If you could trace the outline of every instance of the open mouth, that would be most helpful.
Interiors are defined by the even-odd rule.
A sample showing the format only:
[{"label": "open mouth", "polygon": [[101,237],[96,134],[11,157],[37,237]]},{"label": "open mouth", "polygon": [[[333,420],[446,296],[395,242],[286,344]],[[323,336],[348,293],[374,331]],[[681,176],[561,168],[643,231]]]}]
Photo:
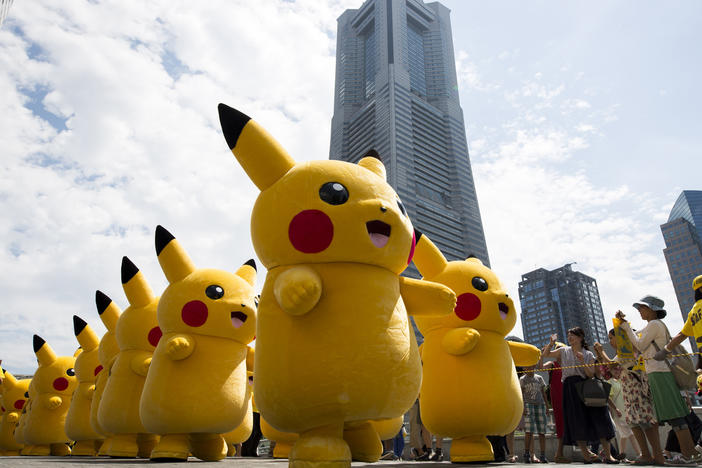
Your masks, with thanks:
[{"label": "open mouth", "polygon": [[509,307],[507,304],[499,302],[498,306],[498,310],[499,308],[501,318],[504,320],[507,318],[509,311]]},{"label": "open mouth", "polygon": [[247,315],[242,312],[238,311],[234,312],[231,312],[231,322],[234,327],[238,329],[242,326],[247,319]]},{"label": "open mouth", "polygon": [[374,246],[381,248],[385,246],[388,242],[391,231],[391,226],[381,221],[377,220],[373,220],[366,223],[367,230],[371,240]]}]

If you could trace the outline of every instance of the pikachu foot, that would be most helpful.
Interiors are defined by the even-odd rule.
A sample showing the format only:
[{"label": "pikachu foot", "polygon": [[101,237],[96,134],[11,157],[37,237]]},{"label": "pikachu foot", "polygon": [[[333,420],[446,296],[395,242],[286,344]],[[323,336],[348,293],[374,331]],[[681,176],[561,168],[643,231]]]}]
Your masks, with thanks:
[{"label": "pikachu foot", "polygon": [[153,461],[187,460],[190,450],[189,438],[187,434],[168,434],[162,436],[150,454],[150,459]]},{"label": "pikachu foot", "polygon": [[285,441],[277,441],[273,450],[273,458],[277,458],[281,459],[288,458],[292,449],[293,443]]},{"label": "pikachu foot", "polygon": [[149,458],[154,448],[157,444],[159,440],[159,436],[154,434],[148,433],[139,433],[136,438],[136,442],[138,447],[137,458]]},{"label": "pikachu foot", "polygon": [[50,456],[67,456],[71,455],[71,448],[65,443],[58,443],[54,444],[50,444]]},{"label": "pikachu foot", "polygon": [[93,457],[97,454],[96,445],[94,440],[84,440],[80,441],[76,441],[76,442],[71,450],[71,456],[86,456]]},{"label": "pikachu foot", "polygon": [[343,468],[350,467],[351,463],[351,451],[348,445],[342,437],[343,425],[336,425],[317,428],[302,433],[292,448],[289,458],[289,468]]},{"label": "pikachu foot", "polygon": [[477,462],[485,462],[494,461],[494,455],[491,444],[487,438],[483,436],[472,436],[470,437],[458,438],[452,440],[450,451],[450,458],[452,463]]},{"label": "pikachu foot", "polygon": [[111,457],[120,458],[136,458],[138,453],[138,446],[136,440],[136,434],[114,434],[111,439],[111,442],[106,454]]},{"label": "pikachu foot", "polygon": [[22,453],[22,455],[35,456],[49,456],[51,453],[51,447],[48,445],[33,445],[29,446],[26,446],[26,453]]},{"label": "pikachu foot", "polygon": [[381,455],[383,450],[379,435],[374,426],[370,421],[355,423],[345,425],[343,436],[350,449],[353,461],[359,461],[371,463],[378,461]]},{"label": "pikachu foot", "polygon": [[102,443],[98,450],[98,456],[108,456],[108,452],[111,446],[112,439],[111,437],[107,437]]},{"label": "pikachu foot", "polygon": [[18,456],[20,455],[20,451],[18,450],[8,450],[4,451],[0,451],[0,455],[3,456]]},{"label": "pikachu foot", "polygon": [[195,434],[191,434],[191,439],[192,455],[204,461],[217,461],[225,458],[227,454],[227,446],[226,442],[222,436],[218,434],[212,434],[199,433]]}]

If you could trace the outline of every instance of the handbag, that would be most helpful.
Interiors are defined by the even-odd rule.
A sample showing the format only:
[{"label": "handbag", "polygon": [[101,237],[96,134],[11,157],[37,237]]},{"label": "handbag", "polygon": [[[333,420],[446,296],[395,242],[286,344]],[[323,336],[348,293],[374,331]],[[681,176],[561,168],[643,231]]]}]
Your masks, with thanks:
[{"label": "handbag", "polygon": [[[697,385],[696,381],[697,375],[692,359],[681,345],[677,345],[671,352],[675,357],[669,359],[665,359],[666,364],[673,375],[674,379],[680,390],[687,391],[693,391],[697,389]],[[666,341],[670,343],[671,337],[667,328],[664,323],[666,335]],[[652,340],[652,344],[657,351],[660,351],[660,347]]]},{"label": "handbag", "polygon": [[582,402],[589,407],[603,407],[607,405],[611,388],[611,384],[600,379],[593,377],[575,383],[575,388],[578,395]]}]

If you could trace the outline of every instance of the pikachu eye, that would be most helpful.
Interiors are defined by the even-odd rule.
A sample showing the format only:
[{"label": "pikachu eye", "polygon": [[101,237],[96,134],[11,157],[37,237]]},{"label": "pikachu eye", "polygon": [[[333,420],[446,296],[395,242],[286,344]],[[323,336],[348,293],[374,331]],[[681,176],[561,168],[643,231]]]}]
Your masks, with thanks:
[{"label": "pikachu eye", "polygon": [[346,187],[340,183],[336,182],[327,182],[319,190],[319,196],[323,202],[333,205],[340,205],[346,202],[349,198],[349,193]]},{"label": "pikachu eye", "polygon": [[29,396],[28,392],[25,392],[24,394],[25,398],[29,398]]},{"label": "pikachu eye", "polygon": [[259,302],[259,296],[258,296],[254,297],[254,299],[255,307],[258,308]]},{"label": "pikachu eye", "polygon": [[476,289],[480,291],[486,291],[488,288],[488,284],[486,280],[481,277],[477,276],[472,279],[472,286]]},{"label": "pikachu eye", "polygon": [[216,300],[222,298],[224,295],[224,290],[221,286],[217,285],[211,285],[207,287],[205,292],[207,296],[211,299]]},{"label": "pikachu eye", "polygon": [[70,368],[66,370],[66,374],[70,376],[74,376],[75,375],[75,371],[74,368]]}]

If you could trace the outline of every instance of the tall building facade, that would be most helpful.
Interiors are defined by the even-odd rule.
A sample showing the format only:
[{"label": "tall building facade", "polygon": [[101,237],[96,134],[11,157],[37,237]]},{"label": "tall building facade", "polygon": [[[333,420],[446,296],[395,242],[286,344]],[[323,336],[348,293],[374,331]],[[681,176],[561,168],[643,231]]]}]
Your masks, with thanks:
[{"label": "tall building facade", "polygon": [[[389,182],[399,194],[416,228],[429,236],[449,260],[464,259],[471,255],[479,258],[488,266],[489,260],[468,153],[463,113],[459,103],[449,10],[439,3],[426,4],[419,0],[367,0],[359,9],[347,10],[338,18],[335,91],[330,150],[330,158],[356,162],[370,149],[376,149],[386,167]],[[407,273],[416,277],[417,272],[411,267]]]},{"label": "tall building facade", "polygon": [[1,27],[3,23],[9,12],[10,7],[12,6],[13,0],[0,0],[0,25]]},{"label": "tall building facade", "polygon": [[580,272],[574,271],[571,264],[567,264],[562,267],[551,271],[541,268],[522,275],[522,279],[519,284],[519,296],[521,307],[522,327],[525,341],[539,347],[545,345],[552,334],[557,333],[559,341],[566,343],[567,329],[579,326],[584,330],[588,343],[598,342],[607,343],[608,330],[605,321],[596,280]]},{"label": "tall building facade", "polygon": [[[674,204],[667,222],[660,226],[666,247],[663,251],[683,319],[685,320],[694,302],[694,293],[692,289],[692,282],[694,278],[702,273],[702,191],[683,191]],[[695,340],[691,340],[692,349],[696,348]]]}]

